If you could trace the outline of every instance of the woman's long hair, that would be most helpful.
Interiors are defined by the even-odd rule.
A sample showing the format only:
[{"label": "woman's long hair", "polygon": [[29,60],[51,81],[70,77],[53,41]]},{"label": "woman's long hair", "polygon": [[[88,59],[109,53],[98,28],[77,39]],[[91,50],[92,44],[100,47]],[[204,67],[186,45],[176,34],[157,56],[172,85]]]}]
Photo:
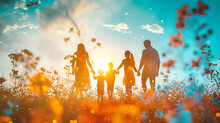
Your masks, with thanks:
[{"label": "woman's long hair", "polygon": [[85,47],[83,43],[80,43],[79,45],[78,43],[77,52],[82,53],[86,52],[86,51]]},{"label": "woman's long hair", "polygon": [[135,64],[134,58],[132,53],[128,50],[126,51],[125,52],[125,57],[128,58],[132,59],[133,63]]}]

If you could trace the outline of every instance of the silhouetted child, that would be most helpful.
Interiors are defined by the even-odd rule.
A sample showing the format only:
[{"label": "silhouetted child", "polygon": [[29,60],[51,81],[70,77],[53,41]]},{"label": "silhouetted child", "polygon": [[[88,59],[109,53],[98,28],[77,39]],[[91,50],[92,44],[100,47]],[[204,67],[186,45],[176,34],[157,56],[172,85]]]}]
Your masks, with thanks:
[{"label": "silhouetted child", "polygon": [[101,101],[102,102],[103,101],[104,89],[104,84],[105,76],[103,75],[104,73],[105,72],[101,69],[98,70],[99,75],[97,76],[96,77],[94,73],[93,76],[93,77],[96,81],[97,79],[97,86],[98,98],[98,102]]},{"label": "silhouetted child", "polygon": [[111,63],[108,63],[108,67],[109,69],[106,73],[106,78],[107,86],[107,90],[109,98],[109,100],[111,100],[113,96],[114,85],[115,81],[115,74],[119,74],[118,73],[117,71],[113,69],[113,63],[109,62]]},{"label": "silhouetted child", "polygon": [[118,72],[119,70],[123,65],[124,67],[124,72],[123,85],[125,85],[127,96],[130,98],[132,95],[132,86],[135,86],[136,84],[135,77],[133,71],[133,69],[136,73],[137,71],[137,70],[135,66],[135,63],[133,55],[130,51],[125,51],[125,59],[123,59],[120,65],[117,69]]}]

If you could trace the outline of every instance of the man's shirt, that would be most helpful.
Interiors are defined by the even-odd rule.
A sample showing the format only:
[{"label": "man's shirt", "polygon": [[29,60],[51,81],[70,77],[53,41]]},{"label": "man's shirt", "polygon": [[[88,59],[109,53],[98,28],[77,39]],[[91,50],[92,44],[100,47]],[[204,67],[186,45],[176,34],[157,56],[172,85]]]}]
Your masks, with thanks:
[{"label": "man's shirt", "polygon": [[158,70],[160,63],[159,55],[157,51],[158,50],[156,50],[151,46],[143,50],[142,55],[141,61],[140,62],[144,64],[144,70],[147,70],[153,72],[158,72],[157,68]]}]

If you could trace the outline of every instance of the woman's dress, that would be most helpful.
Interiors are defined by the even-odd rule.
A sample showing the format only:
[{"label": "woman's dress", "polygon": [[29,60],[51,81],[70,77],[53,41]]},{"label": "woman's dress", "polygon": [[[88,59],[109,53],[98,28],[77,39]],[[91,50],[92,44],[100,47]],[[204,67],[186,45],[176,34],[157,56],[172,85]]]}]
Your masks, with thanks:
[{"label": "woman's dress", "polygon": [[128,86],[135,86],[136,84],[135,77],[133,72],[134,62],[132,59],[125,59],[122,61],[124,65],[124,73],[125,75],[123,79],[123,85]]},{"label": "woman's dress", "polygon": [[74,59],[76,63],[75,68],[75,85],[76,87],[85,91],[89,89],[90,88],[91,88],[90,80],[89,71],[87,65],[87,60],[89,57],[88,53],[86,52],[78,53],[80,52],[75,52],[73,56],[73,61]]}]

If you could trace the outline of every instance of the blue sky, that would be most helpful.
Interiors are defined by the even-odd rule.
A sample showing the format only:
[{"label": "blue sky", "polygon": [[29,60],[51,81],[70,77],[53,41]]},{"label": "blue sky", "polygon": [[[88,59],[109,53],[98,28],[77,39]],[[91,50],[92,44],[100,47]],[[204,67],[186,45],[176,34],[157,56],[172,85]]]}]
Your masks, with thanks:
[{"label": "blue sky", "polygon": [[[79,1],[75,0],[41,0],[37,6],[33,6],[26,9],[25,5],[39,0],[12,0],[10,1],[1,1],[0,4],[0,55],[1,59],[0,64],[0,74],[6,74],[10,72],[11,67],[9,59],[7,55],[12,52],[16,52],[25,48],[33,52],[36,56],[40,56],[41,60],[39,65],[49,69],[56,69],[62,72],[64,72],[63,68],[66,63],[63,59],[65,55],[72,54],[75,52],[77,44],[80,42],[84,43],[90,55],[90,59],[94,60],[97,58],[104,58],[114,63],[115,69],[124,57],[124,51],[129,50],[133,53],[136,61],[136,66],[138,67],[142,51],[144,48],[142,44],[143,40],[150,39],[152,42],[152,46],[157,49],[160,55],[164,52],[168,54],[164,59],[161,55],[161,63],[172,58],[178,59],[175,64],[176,67],[172,69],[174,78],[177,77],[186,76],[188,72],[182,70],[183,67],[182,60],[191,63],[191,60],[198,58],[192,54],[196,47],[193,42],[194,37],[191,33],[186,31],[183,38],[185,44],[189,44],[190,48],[186,51],[181,48],[174,49],[174,48],[168,46],[170,38],[170,35],[178,33],[175,26],[177,15],[176,10],[186,4],[187,4],[191,7],[195,7],[197,3],[197,0],[128,0],[83,0]],[[199,18],[199,22],[204,23],[202,22],[208,23],[207,29],[212,28],[214,33],[208,40],[210,40],[210,44],[214,57],[213,61],[218,61],[220,56],[219,52],[220,40],[218,28],[220,28],[220,17],[215,13],[220,11],[220,0],[204,0],[211,8],[207,11],[208,15]],[[71,22],[67,18],[65,14],[66,10],[76,22],[82,34],[80,39],[74,34],[68,32],[69,28],[73,26]],[[95,44],[90,41],[91,38],[95,38],[101,43],[102,47],[93,48]],[[70,42],[66,43],[62,40],[66,37],[70,37]],[[118,81],[122,80],[123,74],[120,74],[117,78]],[[137,82],[141,79],[137,77]],[[163,67],[161,71],[165,70]],[[201,71],[202,67],[198,70]]]}]

